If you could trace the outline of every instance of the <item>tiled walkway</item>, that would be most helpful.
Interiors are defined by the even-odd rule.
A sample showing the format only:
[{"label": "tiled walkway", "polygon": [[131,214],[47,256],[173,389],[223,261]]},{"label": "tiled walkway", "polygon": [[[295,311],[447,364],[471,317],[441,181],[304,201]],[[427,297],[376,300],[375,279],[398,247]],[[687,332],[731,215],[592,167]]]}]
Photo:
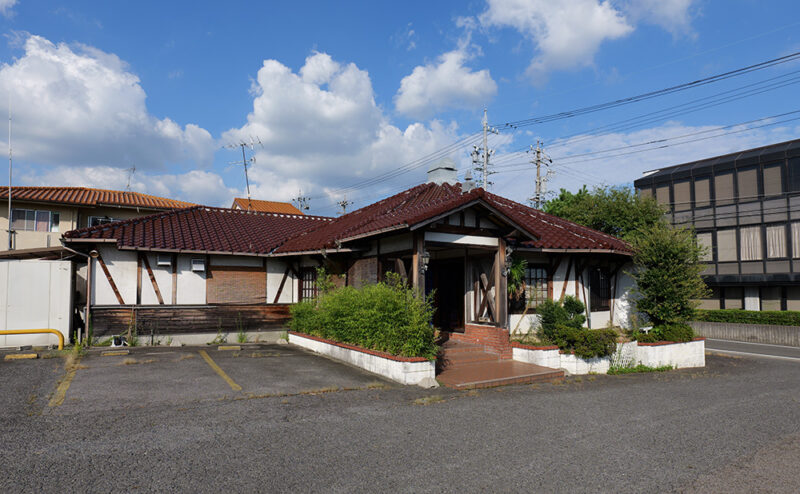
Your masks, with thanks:
[{"label": "tiled walkway", "polygon": [[449,387],[459,389],[467,389],[539,382],[549,382],[563,379],[564,371],[516,361],[506,358],[501,358],[496,354],[485,352],[483,346],[450,340],[443,345],[444,355],[441,365],[442,369],[436,377],[443,384]]}]

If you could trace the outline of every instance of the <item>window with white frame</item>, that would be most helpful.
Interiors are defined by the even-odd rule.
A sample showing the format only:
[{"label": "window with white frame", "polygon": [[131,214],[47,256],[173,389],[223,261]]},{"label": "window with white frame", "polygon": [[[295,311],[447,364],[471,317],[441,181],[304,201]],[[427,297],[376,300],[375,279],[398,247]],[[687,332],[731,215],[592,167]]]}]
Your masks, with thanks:
[{"label": "window with white frame", "polygon": [[18,231],[59,232],[60,213],[46,210],[12,209],[12,230]]}]

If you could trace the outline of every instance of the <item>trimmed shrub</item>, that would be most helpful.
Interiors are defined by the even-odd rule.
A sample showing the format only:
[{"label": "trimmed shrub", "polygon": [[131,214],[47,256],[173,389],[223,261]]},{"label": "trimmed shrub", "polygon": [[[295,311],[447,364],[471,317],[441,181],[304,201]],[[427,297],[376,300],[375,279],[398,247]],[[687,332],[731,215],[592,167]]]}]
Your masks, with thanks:
[{"label": "trimmed shrub", "polygon": [[676,323],[674,324],[666,324],[655,327],[653,331],[659,339],[660,341],[683,342],[691,341],[694,336],[694,331],[688,324]]},{"label": "trimmed shrub", "polygon": [[657,335],[652,331],[645,333],[640,331],[636,331],[631,334],[631,338],[636,341],[643,343],[655,343],[660,341]]},{"label": "trimmed shrub", "polygon": [[697,310],[694,320],[698,321],[728,323],[760,324],[773,325],[800,326],[800,311],[749,311],[738,309],[723,309],[721,310]]},{"label": "trimmed shrub", "polygon": [[566,297],[563,304],[556,301],[547,300],[537,308],[537,312],[541,317],[541,327],[539,334],[542,341],[557,346],[564,351],[569,351],[582,358],[604,357],[612,354],[616,348],[617,333],[612,329],[592,330],[581,327],[586,319],[584,314],[585,308],[583,303],[573,297]]},{"label": "trimmed shrub", "polygon": [[437,349],[434,340],[434,330],[431,324],[433,310],[430,299],[421,299],[410,289],[391,276],[387,281],[356,288],[350,286],[322,291],[316,300],[304,301],[292,306],[290,328],[294,331],[401,356],[435,358]]}]

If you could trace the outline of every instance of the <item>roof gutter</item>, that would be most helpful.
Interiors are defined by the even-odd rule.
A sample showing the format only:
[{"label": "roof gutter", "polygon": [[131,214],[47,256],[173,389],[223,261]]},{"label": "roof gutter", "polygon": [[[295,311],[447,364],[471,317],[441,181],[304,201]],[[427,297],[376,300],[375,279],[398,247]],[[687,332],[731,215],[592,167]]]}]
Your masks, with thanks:
[{"label": "roof gutter", "polygon": [[581,249],[559,248],[545,248],[523,247],[515,247],[516,251],[552,253],[594,253],[615,254],[627,256],[633,256],[632,252],[623,251],[615,249]]}]

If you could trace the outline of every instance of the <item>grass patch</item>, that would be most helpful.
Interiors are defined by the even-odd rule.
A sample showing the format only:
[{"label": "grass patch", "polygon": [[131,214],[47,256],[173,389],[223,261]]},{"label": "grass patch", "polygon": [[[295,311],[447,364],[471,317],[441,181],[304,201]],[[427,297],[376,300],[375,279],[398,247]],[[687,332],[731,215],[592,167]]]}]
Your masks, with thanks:
[{"label": "grass patch", "polygon": [[383,382],[377,381],[366,384],[367,389],[387,389],[389,388],[388,384]]},{"label": "grass patch", "polygon": [[116,365],[132,365],[147,364],[155,362],[155,360],[153,359],[145,359],[139,360],[132,358],[126,358],[120,363]]},{"label": "grass patch", "polygon": [[193,354],[184,354],[180,356],[176,361],[181,361],[189,359],[195,358],[195,355]]},{"label": "grass patch", "polygon": [[413,403],[415,405],[423,405],[425,406],[437,403],[443,402],[446,400],[440,395],[431,395],[429,396],[423,397],[415,399]]},{"label": "grass patch", "polygon": [[673,366],[669,365],[654,367],[647,366],[642,364],[637,364],[639,365],[628,367],[619,367],[613,366],[609,368],[608,373],[610,375],[616,375],[638,373],[659,372],[663,372],[673,370]]}]

